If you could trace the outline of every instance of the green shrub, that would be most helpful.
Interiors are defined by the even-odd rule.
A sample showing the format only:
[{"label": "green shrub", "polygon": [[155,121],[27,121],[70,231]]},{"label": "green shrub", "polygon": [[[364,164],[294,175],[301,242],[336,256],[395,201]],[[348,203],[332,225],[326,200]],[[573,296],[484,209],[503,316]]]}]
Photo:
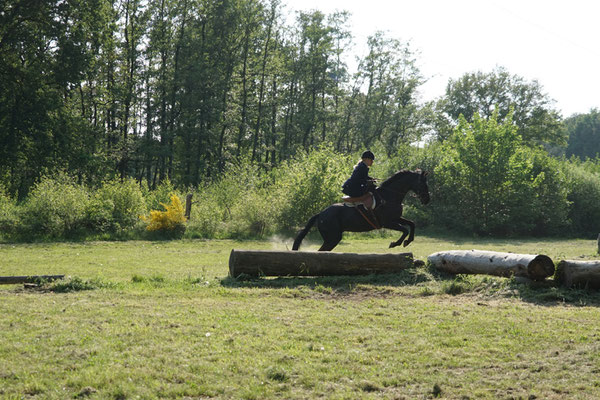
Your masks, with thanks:
[{"label": "green shrub", "polygon": [[89,199],[88,191],[82,186],[73,183],[71,178],[62,174],[54,178],[45,177],[35,185],[22,209],[20,229],[23,234],[35,236],[65,237],[82,230],[85,224],[86,210]]},{"label": "green shrub", "polygon": [[110,199],[104,198],[96,192],[90,198],[85,211],[85,225],[88,230],[94,232],[113,232],[116,228],[113,218],[114,202]]},{"label": "green shrub", "polygon": [[312,216],[332,204],[338,202],[343,194],[340,189],[344,182],[352,173],[353,162],[351,157],[335,152],[331,147],[323,146],[323,147],[284,163],[273,173],[274,181],[272,194],[283,200],[281,206],[280,228],[291,229],[304,224]]},{"label": "green shrub", "polygon": [[600,174],[592,172],[575,162],[566,162],[564,165],[565,180],[568,192],[568,199],[570,203],[568,214],[569,219],[571,222],[571,228],[575,234],[595,238],[598,233],[600,224],[600,203],[598,200],[600,197]]},{"label": "green shrub", "polygon": [[143,191],[146,205],[148,211],[153,210],[159,210],[162,208],[162,204],[166,204],[170,202],[171,195],[176,192],[173,183],[168,179],[166,179],[157,185],[155,189],[151,190],[146,189]]},{"label": "green shrub", "polygon": [[[568,210],[569,204],[567,196],[568,192],[565,176],[560,161],[549,156],[547,152],[540,148],[535,149],[529,148],[524,152],[528,167],[523,179],[527,184],[519,185],[516,181],[515,188],[522,190],[522,196],[516,199],[516,203],[511,205],[512,214],[511,219],[515,227],[515,231],[522,234],[545,235],[550,235],[563,232],[568,225]],[[520,227],[520,221],[527,221],[524,225]]]},{"label": "green shrub", "polygon": [[295,159],[291,160],[268,172],[262,171],[252,164],[244,163],[234,166],[224,173],[220,179],[198,191],[194,198],[194,205],[188,227],[188,237],[247,237],[268,235],[280,230],[287,230],[305,223],[311,215],[338,201],[341,196],[341,185],[351,172],[353,163],[351,157],[334,152],[330,147],[323,147],[308,153],[302,154]]},{"label": "green shrub", "polygon": [[187,224],[187,236],[195,238],[216,238],[224,236],[224,208],[222,204],[217,203],[216,198],[214,185],[211,185],[195,194],[190,218]]},{"label": "green shrub", "polygon": [[567,199],[563,183],[564,178],[557,161],[540,149],[525,146],[509,116],[502,122],[497,122],[497,114],[486,120],[475,114],[472,124],[462,118],[451,139],[444,143],[443,150],[444,156],[435,171],[434,198],[435,222],[448,228],[479,234],[548,234],[557,232],[566,223]]},{"label": "green shrub", "polygon": [[95,209],[101,219],[105,217],[107,211],[110,211],[110,220],[109,225],[112,230],[128,229],[134,227],[138,222],[141,215],[145,214],[146,210],[146,203],[139,185],[132,179],[128,179],[123,182],[116,180],[106,181],[96,193],[95,198]]},{"label": "green shrub", "polygon": [[261,237],[275,232],[278,225],[278,221],[281,211],[281,205],[283,198],[276,198],[276,196],[269,196],[268,191],[257,189],[244,194],[232,209],[232,217],[228,225],[231,232],[235,237]]},{"label": "green shrub", "polygon": [[[255,209],[261,200],[254,195],[263,188],[270,186],[267,176],[250,163],[239,163],[228,170],[216,181],[211,183],[200,189],[194,196],[194,203],[190,220],[188,224],[188,236],[194,237],[215,238],[249,236],[251,232],[265,232],[266,227],[257,216],[252,217],[253,212],[244,208]],[[250,220],[254,218],[254,222]]]},{"label": "green shrub", "polygon": [[2,186],[0,186],[0,235],[9,235],[13,234],[16,230],[19,219],[18,216],[18,209],[15,200],[10,197]]}]

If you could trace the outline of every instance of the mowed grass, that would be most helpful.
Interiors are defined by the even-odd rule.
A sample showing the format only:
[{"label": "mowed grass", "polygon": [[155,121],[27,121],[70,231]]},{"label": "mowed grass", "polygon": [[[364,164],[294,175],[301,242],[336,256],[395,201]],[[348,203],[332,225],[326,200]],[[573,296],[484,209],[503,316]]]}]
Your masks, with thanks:
[{"label": "mowed grass", "polygon": [[[285,249],[291,247],[291,238],[276,238],[266,241],[229,241],[113,242],[0,245],[0,275],[65,274],[71,278],[29,290],[20,285],[0,286],[0,398],[80,399],[181,398],[269,399],[442,398],[456,399],[497,398],[581,399],[600,398],[600,297],[596,292],[559,288],[550,282],[532,285],[505,278],[446,276],[424,266],[393,275],[315,278],[266,278],[241,282],[227,277],[230,249]],[[475,249],[548,254],[553,260],[598,258],[596,240],[506,240],[453,238],[419,235],[408,248],[389,250],[387,246],[396,236],[375,235],[371,237],[352,235],[335,250],[357,252],[411,252],[421,261],[436,250]],[[302,250],[316,250],[317,244],[313,237]]]}]

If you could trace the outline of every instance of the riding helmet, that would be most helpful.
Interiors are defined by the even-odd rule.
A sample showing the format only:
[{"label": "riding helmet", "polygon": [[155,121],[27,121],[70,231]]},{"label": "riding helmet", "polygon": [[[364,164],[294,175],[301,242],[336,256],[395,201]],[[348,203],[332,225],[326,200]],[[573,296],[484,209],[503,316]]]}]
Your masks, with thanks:
[{"label": "riding helmet", "polygon": [[374,155],[371,151],[367,150],[361,156],[361,158],[365,158],[373,160],[375,160],[375,156]]}]

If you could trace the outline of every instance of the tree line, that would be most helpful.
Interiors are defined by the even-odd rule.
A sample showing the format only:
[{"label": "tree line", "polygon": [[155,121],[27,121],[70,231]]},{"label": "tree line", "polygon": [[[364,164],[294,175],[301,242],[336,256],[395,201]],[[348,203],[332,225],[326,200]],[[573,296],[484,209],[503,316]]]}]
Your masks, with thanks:
[{"label": "tree line", "polygon": [[132,177],[153,187],[168,178],[182,185],[196,185],[219,174],[234,161],[244,159],[268,167],[326,141],[343,151],[354,151],[382,139],[391,146],[399,140],[414,140],[419,137],[422,117],[416,102],[416,90],[423,81],[409,46],[376,32],[369,40],[369,54],[360,60],[358,71],[351,76],[342,56],[350,44],[347,12],[326,15],[318,11],[298,13],[293,24],[286,24],[280,0],[183,1],[101,0],[88,1],[20,0],[5,2],[0,11],[0,91],[1,179],[14,191],[26,192],[41,173],[63,169],[89,181],[108,176]]},{"label": "tree line", "polygon": [[[183,187],[194,187],[212,181],[238,162],[250,163],[266,171],[296,155],[325,143],[344,155],[374,146],[392,157],[400,146],[425,140],[445,142],[458,125],[461,114],[469,122],[477,115],[488,118],[496,111],[500,120],[509,114],[525,143],[562,154],[595,157],[588,132],[598,127],[597,111],[564,122],[539,82],[524,80],[500,67],[490,72],[469,73],[449,82],[445,96],[428,103],[421,102],[418,91],[426,81],[418,66],[418,53],[407,43],[376,31],[368,40],[366,54],[358,59],[356,71],[350,71],[345,61],[353,44],[345,11],[327,15],[317,10],[297,13],[291,22],[286,19],[286,10],[280,0],[121,0],[10,0],[0,4],[0,182],[10,194],[23,198],[42,176],[66,172],[82,183],[99,186],[104,179],[131,178],[152,189],[167,180]],[[578,140],[567,143],[569,136]]]}]

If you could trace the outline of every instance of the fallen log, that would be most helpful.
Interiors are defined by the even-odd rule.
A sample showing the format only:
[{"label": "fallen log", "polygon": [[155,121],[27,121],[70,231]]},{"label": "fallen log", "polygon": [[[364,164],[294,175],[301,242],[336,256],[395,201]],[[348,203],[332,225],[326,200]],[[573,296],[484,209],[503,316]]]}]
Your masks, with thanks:
[{"label": "fallen log", "polygon": [[413,267],[413,253],[380,254],[370,253],[363,254],[351,253],[280,251],[262,251],[232,250],[229,259],[229,272],[231,277],[237,277],[243,274],[251,276],[323,276],[346,275],[361,275],[395,273],[405,269]]},{"label": "fallen log", "polygon": [[557,279],[559,283],[567,287],[579,287],[583,288],[596,289],[600,288],[600,260],[589,261],[561,260],[557,267]]},{"label": "fallen log", "polygon": [[65,275],[36,275],[34,276],[0,276],[0,284],[12,284],[33,283],[37,283],[45,281],[51,281],[56,280],[63,279]]},{"label": "fallen log", "polygon": [[454,250],[434,253],[428,257],[428,261],[437,269],[452,274],[485,274],[497,276],[508,277],[516,276],[536,280],[543,280],[547,277],[553,275],[555,268],[553,262],[548,256],[542,255],[534,255],[499,252],[476,250]]}]

